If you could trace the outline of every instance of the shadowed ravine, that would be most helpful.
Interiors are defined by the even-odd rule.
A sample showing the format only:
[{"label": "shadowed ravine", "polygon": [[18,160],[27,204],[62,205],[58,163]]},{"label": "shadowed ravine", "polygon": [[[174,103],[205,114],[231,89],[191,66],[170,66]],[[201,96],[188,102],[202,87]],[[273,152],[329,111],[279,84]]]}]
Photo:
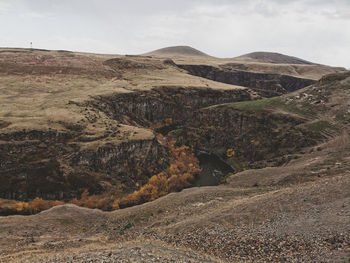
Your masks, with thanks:
[{"label": "shadowed ravine", "polygon": [[194,186],[213,186],[221,184],[224,178],[230,173],[234,173],[235,171],[233,167],[232,167],[216,154],[203,151],[198,151],[196,155],[199,160],[201,171],[195,181]]}]

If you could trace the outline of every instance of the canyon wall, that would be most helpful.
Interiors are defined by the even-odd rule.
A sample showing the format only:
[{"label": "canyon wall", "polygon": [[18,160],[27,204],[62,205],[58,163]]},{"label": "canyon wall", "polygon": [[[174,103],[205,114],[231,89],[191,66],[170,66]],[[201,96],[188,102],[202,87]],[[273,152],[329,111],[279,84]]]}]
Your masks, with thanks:
[{"label": "canyon wall", "polygon": [[253,72],[233,69],[222,68],[205,65],[179,65],[177,66],[185,70],[190,74],[212,80],[229,84],[248,87],[255,91],[260,95],[264,97],[273,97],[288,93],[308,86],[316,82],[316,81],[309,79],[299,78],[287,75],[273,74]]}]

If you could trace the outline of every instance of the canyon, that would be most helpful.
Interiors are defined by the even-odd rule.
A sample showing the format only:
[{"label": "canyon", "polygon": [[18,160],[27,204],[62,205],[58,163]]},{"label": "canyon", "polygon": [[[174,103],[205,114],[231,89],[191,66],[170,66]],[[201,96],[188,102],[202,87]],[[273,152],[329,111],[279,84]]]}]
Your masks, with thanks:
[{"label": "canyon", "polygon": [[[137,251],[158,255],[179,253],[185,258],[205,262],[269,260],[275,262],[295,260],[301,254],[301,261],[326,259],[330,262],[341,262],[349,256],[349,164],[348,136],[350,121],[348,104],[350,73],[343,68],[330,67],[275,53],[254,53],[231,59],[215,58],[189,47],[173,47],[141,55],[108,55],[29,49],[0,49],[0,190],[1,238],[0,263],[15,257],[19,261],[33,257],[42,262],[65,262],[69,260],[64,253],[70,250],[79,257],[89,258],[93,249],[101,257],[127,256]],[[68,203],[83,197],[84,193],[102,198],[112,196],[116,199],[123,200],[149,184],[155,176],[174,170],[174,152],[180,155],[186,153],[177,149],[185,149],[198,159],[200,169],[190,188],[186,185],[184,190],[166,195],[141,205],[109,212],[79,207],[72,204],[59,205],[35,215],[25,216],[7,216],[21,213],[15,203],[26,202],[37,198]],[[19,243],[23,244],[24,252],[16,257]],[[146,245],[135,241],[140,239],[153,241]],[[72,232],[72,236],[56,234]]]}]

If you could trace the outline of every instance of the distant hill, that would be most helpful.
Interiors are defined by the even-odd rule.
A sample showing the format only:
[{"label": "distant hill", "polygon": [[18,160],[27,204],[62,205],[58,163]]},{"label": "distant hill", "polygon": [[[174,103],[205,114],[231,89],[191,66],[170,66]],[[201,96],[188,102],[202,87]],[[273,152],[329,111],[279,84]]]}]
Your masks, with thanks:
[{"label": "distant hill", "polygon": [[196,49],[189,46],[171,46],[173,47],[168,47],[156,50],[145,54],[145,55],[162,56],[193,56],[210,57],[210,56]]},{"label": "distant hill", "polygon": [[299,64],[316,65],[316,64],[296,57],[284,55],[279,53],[267,52],[255,52],[247,54],[235,58],[235,59],[250,62],[248,61],[255,62],[270,63],[281,64]]}]

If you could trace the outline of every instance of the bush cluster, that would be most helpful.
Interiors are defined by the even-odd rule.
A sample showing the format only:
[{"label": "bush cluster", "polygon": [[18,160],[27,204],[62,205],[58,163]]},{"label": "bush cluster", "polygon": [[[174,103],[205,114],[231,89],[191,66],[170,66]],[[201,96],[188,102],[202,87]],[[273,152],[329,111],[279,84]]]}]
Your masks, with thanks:
[{"label": "bush cluster", "polygon": [[[196,175],[200,172],[199,163],[192,150],[187,146],[176,147],[172,141],[164,139],[160,134],[157,139],[168,149],[170,157],[170,166],[163,171],[151,177],[146,184],[142,186],[137,190],[130,194],[118,199],[111,195],[89,195],[87,189],[82,193],[80,199],[75,198],[68,202],[81,206],[89,208],[96,208],[107,211],[114,210],[121,208],[128,207],[152,201],[169,193],[179,191],[192,185]],[[44,200],[38,197],[33,200],[28,202],[19,202],[11,200],[0,200],[0,212],[10,214],[34,214],[50,208],[54,206],[65,204],[61,201]]]}]

